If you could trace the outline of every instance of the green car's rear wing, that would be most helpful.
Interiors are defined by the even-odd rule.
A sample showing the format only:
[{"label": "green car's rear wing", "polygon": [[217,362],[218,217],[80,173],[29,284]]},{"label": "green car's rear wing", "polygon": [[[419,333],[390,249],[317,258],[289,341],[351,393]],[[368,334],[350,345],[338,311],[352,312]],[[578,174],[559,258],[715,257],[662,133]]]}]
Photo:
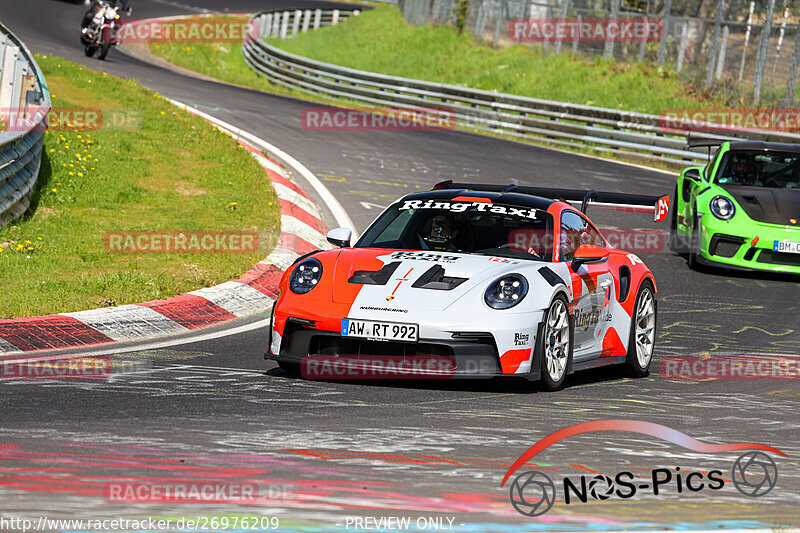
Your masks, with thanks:
[{"label": "green car's rear wing", "polygon": [[580,210],[585,213],[589,204],[600,209],[628,212],[652,214],[655,222],[660,222],[666,219],[669,209],[670,195],[656,196],[588,190],[519,186],[514,184],[504,185],[493,185],[464,183],[454,182],[450,180],[437,183],[432,190],[453,189],[461,189],[477,191],[526,194],[580,205]]}]

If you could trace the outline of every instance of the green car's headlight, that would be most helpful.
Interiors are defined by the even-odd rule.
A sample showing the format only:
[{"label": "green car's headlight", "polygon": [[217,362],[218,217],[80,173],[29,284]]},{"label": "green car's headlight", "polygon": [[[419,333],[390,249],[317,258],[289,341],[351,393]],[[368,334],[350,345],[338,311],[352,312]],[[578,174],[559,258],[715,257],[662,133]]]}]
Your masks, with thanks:
[{"label": "green car's headlight", "polygon": [[714,216],[721,220],[729,220],[735,215],[735,206],[731,200],[723,196],[717,195],[710,202],[710,209]]}]

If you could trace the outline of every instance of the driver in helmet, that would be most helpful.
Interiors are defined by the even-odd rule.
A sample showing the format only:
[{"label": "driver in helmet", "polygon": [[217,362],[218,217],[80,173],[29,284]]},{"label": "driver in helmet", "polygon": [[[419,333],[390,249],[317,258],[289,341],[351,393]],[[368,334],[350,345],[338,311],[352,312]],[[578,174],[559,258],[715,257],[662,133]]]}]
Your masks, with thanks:
[{"label": "driver in helmet", "polygon": [[733,161],[730,177],[733,183],[738,184],[750,184],[755,181],[754,169],[750,161],[744,158],[738,158]]},{"label": "driver in helmet", "polygon": [[452,242],[454,238],[458,235],[457,223],[450,215],[440,214],[434,216],[431,221],[429,233],[421,238],[426,249],[437,251],[457,251],[458,249]]}]

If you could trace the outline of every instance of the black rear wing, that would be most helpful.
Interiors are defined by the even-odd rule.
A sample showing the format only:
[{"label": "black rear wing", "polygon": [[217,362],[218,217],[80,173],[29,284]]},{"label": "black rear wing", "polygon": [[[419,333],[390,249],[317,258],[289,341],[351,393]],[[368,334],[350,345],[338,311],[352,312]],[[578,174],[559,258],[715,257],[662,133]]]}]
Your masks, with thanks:
[{"label": "black rear wing", "polygon": [[723,139],[701,138],[689,138],[687,142],[688,148],[707,148],[719,146],[728,141],[727,139]]},{"label": "black rear wing", "polygon": [[519,186],[514,184],[504,185],[493,185],[462,183],[449,180],[438,183],[434,186],[433,190],[451,189],[524,194],[562,201],[572,204],[580,204],[580,210],[585,213],[589,204],[597,208],[616,211],[652,214],[656,223],[665,220],[669,209],[670,195],[656,196],[588,190]]}]

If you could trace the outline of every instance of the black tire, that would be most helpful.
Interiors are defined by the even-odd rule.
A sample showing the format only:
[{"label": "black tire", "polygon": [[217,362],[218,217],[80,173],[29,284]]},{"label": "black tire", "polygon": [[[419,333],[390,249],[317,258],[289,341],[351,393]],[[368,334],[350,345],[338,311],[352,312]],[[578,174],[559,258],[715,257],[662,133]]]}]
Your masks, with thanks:
[{"label": "black tire", "polygon": [[106,57],[112,45],[111,43],[105,42],[100,46],[99,51],[97,58],[100,60],[104,60]]},{"label": "black tire", "polygon": [[300,369],[300,363],[295,363],[283,361],[278,361],[278,366],[283,370],[290,375],[294,376],[298,376],[301,374]]},{"label": "black tire", "polygon": [[[647,376],[652,362],[656,331],[657,315],[657,307],[656,296],[652,284],[649,280],[645,280],[640,286],[635,299],[631,321],[631,326],[628,343],[628,349],[625,364],[626,373],[632,377],[639,378]],[[652,327],[651,334],[651,345],[649,358],[646,359],[646,363],[643,364],[638,355],[637,344],[637,324],[640,305],[646,297],[651,298],[652,306],[652,322],[644,327]]]},{"label": "black tire", "polygon": [[688,251],[688,265],[690,269],[696,270],[700,267],[698,260],[700,244],[699,221],[695,215],[692,230],[691,239]]},{"label": "black tire", "polygon": [[92,45],[85,45],[84,50],[86,56],[89,57],[93,57],[97,49],[96,46]]},{"label": "black tire", "polygon": [[[535,360],[540,360],[541,378],[541,385],[544,390],[549,391],[555,391],[560,389],[564,386],[567,376],[571,370],[574,342],[574,324],[569,315],[567,299],[561,294],[556,296],[545,314],[543,327],[540,328],[541,334],[536,343],[537,354]],[[563,310],[566,314],[568,344],[565,351],[565,359],[562,372],[558,379],[552,377],[548,367],[549,365],[549,360],[547,356],[549,335],[548,326],[552,314],[560,311],[560,306],[563,306]]]},{"label": "black tire", "polygon": [[669,246],[670,250],[678,253],[682,253],[686,251],[686,247],[681,238],[679,237],[677,229],[678,207],[678,203],[679,199],[677,185],[674,194],[674,200],[672,203],[670,222],[670,239]]}]

